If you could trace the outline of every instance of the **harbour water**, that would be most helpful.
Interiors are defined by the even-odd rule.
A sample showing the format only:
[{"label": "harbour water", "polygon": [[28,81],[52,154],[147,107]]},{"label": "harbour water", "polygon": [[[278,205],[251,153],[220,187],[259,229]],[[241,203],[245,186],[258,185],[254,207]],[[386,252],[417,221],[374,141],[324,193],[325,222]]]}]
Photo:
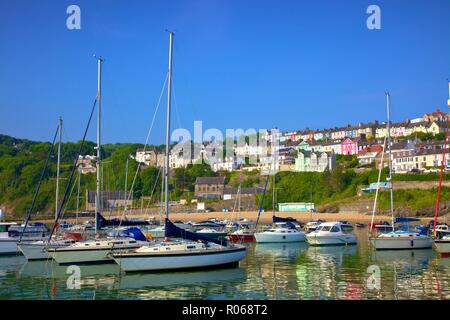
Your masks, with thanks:
[{"label": "harbour water", "polygon": [[305,243],[275,244],[247,244],[248,248],[247,257],[241,262],[239,267],[218,270],[204,271],[157,273],[140,273],[122,274],[117,264],[86,265],[80,267],[80,282],[74,282],[73,270],[50,261],[29,262],[22,256],[0,257],[0,299],[291,299],[450,299],[450,258],[441,258],[434,250],[396,251],[372,251],[367,240],[367,229],[356,229],[359,245],[344,247],[310,247]]}]

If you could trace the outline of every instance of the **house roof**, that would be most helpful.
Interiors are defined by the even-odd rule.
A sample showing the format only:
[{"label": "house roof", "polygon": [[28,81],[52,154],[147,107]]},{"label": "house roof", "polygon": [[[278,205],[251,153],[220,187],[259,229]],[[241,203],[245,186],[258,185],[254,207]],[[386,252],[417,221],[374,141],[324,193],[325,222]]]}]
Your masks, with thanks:
[{"label": "house roof", "polygon": [[411,140],[407,139],[406,140],[402,140],[396,143],[392,144],[391,149],[392,150],[412,149],[414,149],[417,143],[415,140]]},{"label": "house roof", "polygon": [[448,153],[450,152],[450,148],[446,148],[448,149],[425,149],[421,150],[416,153],[417,156],[425,155],[440,154],[444,153],[444,150],[447,154]]},{"label": "house roof", "polygon": [[286,147],[296,146],[299,145],[301,141],[300,140],[294,141],[290,140],[286,140],[284,144],[285,148]]},{"label": "house roof", "polygon": [[225,177],[221,176],[219,177],[197,177],[196,180],[195,184],[206,184],[210,185],[221,184],[225,184]]}]

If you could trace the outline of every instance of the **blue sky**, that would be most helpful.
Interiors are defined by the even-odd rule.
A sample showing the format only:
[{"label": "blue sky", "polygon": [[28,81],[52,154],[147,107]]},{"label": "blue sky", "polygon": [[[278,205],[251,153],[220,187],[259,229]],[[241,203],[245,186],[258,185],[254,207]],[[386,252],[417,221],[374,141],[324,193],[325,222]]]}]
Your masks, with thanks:
[{"label": "blue sky", "polygon": [[[36,140],[50,140],[61,114],[65,122],[64,140],[80,140],[96,90],[97,72],[94,53],[104,56],[103,91],[103,142],[144,142],[165,77],[167,66],[168,40],[167,28],[175,30],[174,65],[174,88],[177,106],[173,111],[173,129],[179,126],[192,130],[194,120],[202,120],[204,128],[278,128],[285,130],[339,126],[354,123],[386,119],[384,90],[390,90],[392,98],[392,117],[394,121],[420,116],[439,107],[446,110],[447,92],[446,79],[450,77],[450,0],[401,1],[323,0],[299,1],[212,0],[148,1],[96,0],[80,1],[41,0],[1,0],[0,8],[0,133]],[[165,99],[163,99],[149,143],[164,143],[164,134]],[[66,25],[66,9],[72,3],[81,7],[81,30],[67,30]],[[366,26],[366,9],[372,3],[381,7],[381,30],[368,30]],[[95,140],[95,126],[88,137]]]}]

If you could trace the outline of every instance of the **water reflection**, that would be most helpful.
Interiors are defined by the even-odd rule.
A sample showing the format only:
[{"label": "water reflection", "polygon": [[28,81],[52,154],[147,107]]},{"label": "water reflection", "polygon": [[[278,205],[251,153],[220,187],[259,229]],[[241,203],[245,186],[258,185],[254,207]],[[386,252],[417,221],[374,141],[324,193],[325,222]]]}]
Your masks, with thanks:
[{"label": "water reflection", "polygon": [[[166,273],[122,273],[118,278],[116,284],[116,289],[120,290],[120,295],[125,296],[132,294],[137,298],[157,299],[168,298],[200,298],[207,295],[210,291],[219,293],[226,292],[235,285],[246,281],[246,269],[239,268],[228,268],[208,271],[202,270],[187,272],[174,272],[169,275]],[[232,298],[224,294],[221,299]]]},{"label": "water reflection", "polygon": [[357,299],[361,298],[361,276],[358,276],[358,272],[348,273],[344,263],[346,260],[351,261],[352,257],[356,257],[357,251],[357,246],[342,246],[338,247],[332,246],[327,247],[309,247],[304,254],[300,255],[297,260],[296,271],[296,276],[298,289],[303,299],[318,299],[322,298],[343,299]]},{"label": "water reflection", "polygon": [[[76,290],[68,289],[67,282],[71,275],[65,266],[61,266],[52,261],[42,261],[28,262],[21,256],[0,257],[0,299],[450,299],[450,258],[442,258],[432,250],[384,251],[373,251],[368,244],[366,233],[360,232],[358,236],[359,246],[335,247],[310,247],[305,243],[247,244],[247,257],[241,262],[239,267],[227,269],[161,273],[123,273],[116,264],[88,265],[80,266],[80,288]],[[380,271],[380,280],[379,287],[371,287],[367,285],[370,276],[368,266],[378,266]]]}]

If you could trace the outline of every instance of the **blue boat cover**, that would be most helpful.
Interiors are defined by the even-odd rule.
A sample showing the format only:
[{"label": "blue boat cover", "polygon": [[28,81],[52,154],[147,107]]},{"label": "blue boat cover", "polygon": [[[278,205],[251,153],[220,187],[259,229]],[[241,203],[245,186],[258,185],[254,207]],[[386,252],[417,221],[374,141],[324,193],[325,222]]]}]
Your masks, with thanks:
[{"label": "blue boat cover", "polygon": [[212,242],[217,244],[226,246],[227,245],[227,241],[223,240],[216,240],[201,234],[188,231],[184,229],[178,227],[174,224],[168,219],[166,217],[165,222],[165,237],[169,237],[182,238],[187,240],[198,241],[198,240],[208,242]]},{"label": "blue boat cover", "polygon": [[282,222],[297,222],[297,220],[293,218],[289,217],[285,218],[274,216],[272,217],[273,223]]},{"label": "blue boat cover", "polygon": [[398,217],[395,219],[395,223],[399,223],[416,222],[421,220],[417,218],[408,218],[402,217]]},{"label": "blue boat cover", "polygon": [[429,228],[424,226],[413,226],[403,225],[397,230],[399,230],[403,232],[410,232],[417,233],[420,235],[427,235],[428,233]]},{"label": "blue boat cover", "polygon": [[120,230],[115,232],[114,231],[112,235],[116,237],[127,237],[132,238],[139,241],[147,241],[147,239],[140,229],[136,227],[132,227],[134,228],[128,228],[124,230]]}]

